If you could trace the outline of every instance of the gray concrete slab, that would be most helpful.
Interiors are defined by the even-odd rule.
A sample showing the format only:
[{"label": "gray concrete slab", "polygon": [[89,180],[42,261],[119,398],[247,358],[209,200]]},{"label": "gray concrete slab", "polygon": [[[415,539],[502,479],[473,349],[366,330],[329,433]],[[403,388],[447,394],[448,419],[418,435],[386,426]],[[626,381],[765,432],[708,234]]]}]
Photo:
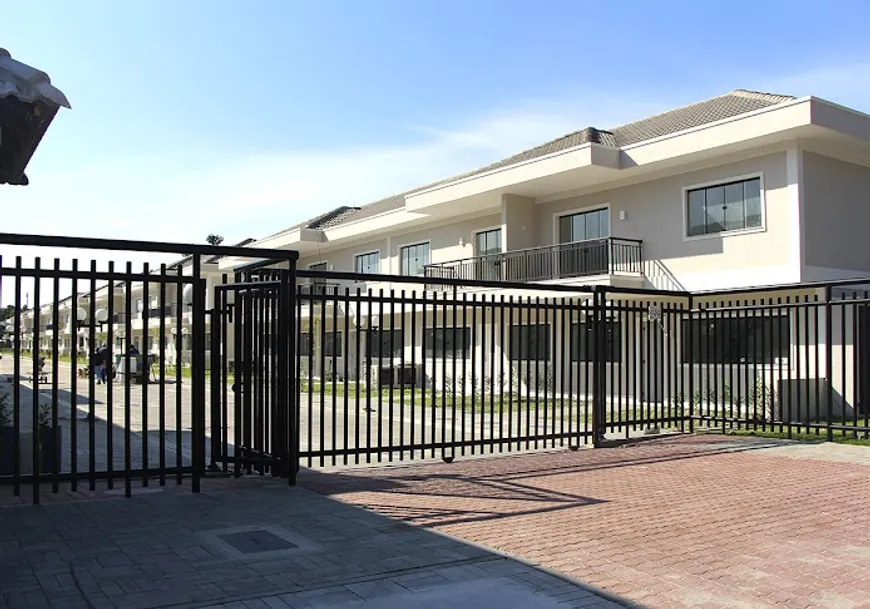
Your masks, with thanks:
[{"label": "gray concrete slab", "polygon": [[401,523],[369,511],[272,479],[209,480],[202,495],[157,491],[122,500],[110,495],[87,501],[0,508],[0,609],[43,607],[103,607],[121,609],[154,609],[166,607],[368,607],[386,609],[397,607],[496,607],[524,609],[559,607],[617,607],[588,589],[532,566],[430,530]]}]

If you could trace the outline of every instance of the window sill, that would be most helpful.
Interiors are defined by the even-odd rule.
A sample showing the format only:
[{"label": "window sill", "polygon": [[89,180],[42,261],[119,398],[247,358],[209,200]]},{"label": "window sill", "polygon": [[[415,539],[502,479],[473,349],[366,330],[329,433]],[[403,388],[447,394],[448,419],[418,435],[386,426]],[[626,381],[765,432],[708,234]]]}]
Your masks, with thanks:
[{"label": "window sill", "polygon": [[691,236],[684,234],[684,241],[688,242],[693,241],[700,241],[730,237],[749,235],[766,232],[766,226],[761,227],[746,229],[727,231],[701,235],[695,235]]}]

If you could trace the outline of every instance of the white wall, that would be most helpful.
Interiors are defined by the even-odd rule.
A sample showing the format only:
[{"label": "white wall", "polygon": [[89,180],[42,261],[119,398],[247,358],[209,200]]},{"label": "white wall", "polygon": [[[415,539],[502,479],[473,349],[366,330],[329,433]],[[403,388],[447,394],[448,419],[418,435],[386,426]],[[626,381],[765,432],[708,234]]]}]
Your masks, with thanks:
[{"label": "white wall", "polygon": [[[789,175],[786,152],[781,152],[684,173],[634,185],[542,204],[539,219],[539,245],[558,243],[555,218],[564,213],[610,206],[612,236],[643,240],[643,257],[651,266],[662,265],[662,273],[673,275],[680,287],[691,291],[733,288],[793,282],[799,280],[798,273],[799,266],[793,258],[792,242],[800,237],[792,229],[793,204],[789,182],[797,177]],[[685,201],[684,188],[715,182],[724,182],[736,178],[757,174],[762,175],[765,229],[745,234],[724,235],[687,239],[684,213]],[[619,220],[619,211],[624,211],[626,220]],[[647,274],[652,276],[655,269],[649,269]]]}]

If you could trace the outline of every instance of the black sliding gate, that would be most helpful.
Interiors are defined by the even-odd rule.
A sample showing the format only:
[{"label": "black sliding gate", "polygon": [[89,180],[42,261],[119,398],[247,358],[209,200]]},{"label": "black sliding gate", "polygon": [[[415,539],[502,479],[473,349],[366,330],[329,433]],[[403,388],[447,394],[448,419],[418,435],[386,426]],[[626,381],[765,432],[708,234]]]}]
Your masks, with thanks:
[{"label": "black sliding gate", "polygon": [[[285,266],[284,281],[289,286],[297,258],[297,252],[225,246],[0,234],[0,490],[17,497],[27,493],[38,504],[45,492],[114,491],[130,496],[135,488],[189,481],[195,493],[210,465],[238,455],[213,440],[228,439],[213,411],[226,415],[225,390],[218,389],[232,372],[220,356],[226,342],[224,314],[218,314],[237,294],[241,305],[232,312],[250,322],[236,325],[248,348],[241,378],[241,414],[255,412],[257,417],[241,424],[245,459],[254,459],[257,452],[280,455],[276,472],[285,474],[290,449],[288,412],[292,402],[288,341],[293,334],[293,315],[275,316],[283,307],[292,312],[293,290],[264,283],[250,289],[239,283],[210,290],[219,260],[228,256]],[[127,259],[175,255],[167,264],[132,263]],[[281,409],[278,418],[262,415],[266,401]],[[262,338],[263,329],[288,339],[267,344]],[[264,426],[277,439],[265,438],[259,429]],[[210,400],[210,392],[225,401]],[[212,361],[223,363],[212,371]]]}]

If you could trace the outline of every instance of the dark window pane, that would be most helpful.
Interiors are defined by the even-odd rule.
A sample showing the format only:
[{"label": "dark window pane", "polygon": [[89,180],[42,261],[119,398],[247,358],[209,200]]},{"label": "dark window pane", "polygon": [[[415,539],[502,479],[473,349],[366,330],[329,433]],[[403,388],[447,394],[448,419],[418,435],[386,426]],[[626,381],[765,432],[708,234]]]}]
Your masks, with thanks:
[{"label": "dark window pane", "polygon": [[564,216],[559,219],[559,243],[568,243],[608,237],[610,233],[609,218],[609,209],[601,209]]},{"label": "dark window pane", "polygon": [[705,195],[703,190],[695,190],[689,192],[688,199],[688,236],[704,235],[706,231],[705,214]]},{"label": "dark window pane", "polygon": [[725,230],[739,230],[745,228],[745,215],[743,193],[743,183],[737,183],[724,186],[724,204],[725,208],[724,215],[724,222]]},{"label": "dark window pane", "polygon": [[756,228],[762,226],[762,215],[760,185],[760,179],[753,179],[744,183],[745,212],[746,218],[746,228]]},{"label": "dark window pane", "polygon": [[599,238],[605,238],[610,236],[610,213],[609,209],[605,208],[598,212],[600,217],[599,226]]},{"label": "dark window pane", "polygon": [[574,232],[571,227],[573,221],[570,216],[562,216],[559,220],[559,243],[569,243],[574,240]]},{"label": "dark window pane", "polygon": [[706,230],[707,233],[715,233],[724,231],[724,187],[714,187],[706,190],[706,206],[705,204]]},{"label": "dark window pane", "polygon": [[585,239],[597,239],[600,235],[600,216],[598,212],[585,214]]},{"label": "dark window pane", "polygon": [[687,207],[687,235],[692,236],[761,227],[762,221],[760,179],[754,178],[745,181],[689,191],[686,203]]},{"label": "dark window pane", "polygon": [[373,274],[377,274],[379,270],[380,255],[377,251],[372,253],[364,254],[356,256],[356,273]]},{"label": "dark window pane", "polygon": [[[592,324],[582,323],[572,325],[572,361],[584,362],[593,360],[595,350],[593,338],[594,333]],[[600,327],[605,333],[603,338],[605,361],[617,363],[621,361],[621,324],[617,321],[608,321]]]},{"label": "dark window pane", "polygon": [[424,267],[429,264],[429,243],[406,246],[401,249],[401,273],[404,275],[414,276],[423,275]]},{"label": "dark window pane", "polygon": [[690,344],[689,337],[689,321],[684,321],[681,328],[682,336],[682,359],[684,363],[713,364],[727,365],[740,364],[773,364],[781,360],[787,360],[790,355],[790,338],[788,316],[759,317],[703,318],[691,321],[693,336]]},{"label": "dark window pane", "polygon": [[512,326],[511,331],[510,357],[512,361],[545,361],[549,359],[550,349],[550,334],[549,325],[544,324],[524,326]]},{"label": "dark window pane", "polygon": [[330,332],[325,335],[324,350],[324,355],[327,357],[342,357],[342,347],[343,343],[342,336],[342,332],[336,332],[334,333]]}]

